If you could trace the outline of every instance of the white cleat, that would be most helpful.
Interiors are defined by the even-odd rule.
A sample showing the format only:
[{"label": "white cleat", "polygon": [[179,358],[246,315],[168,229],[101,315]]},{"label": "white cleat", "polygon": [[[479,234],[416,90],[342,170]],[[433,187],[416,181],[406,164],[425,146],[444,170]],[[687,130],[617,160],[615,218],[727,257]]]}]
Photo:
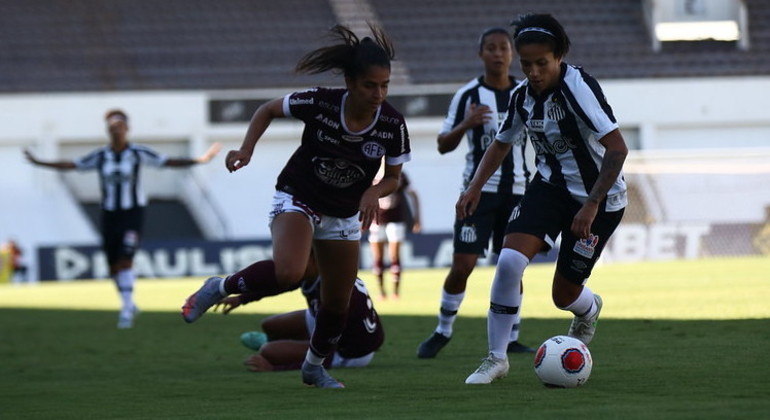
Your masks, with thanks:
[{"label": "white cleat", "polygon": [[496,379],[504,378],[508,374],[509,368],[509,363],[507,358],[496,358],[490,353],[486,358],[482,359],[482,363],[478,369],[468,377],[465,381],[466,384],[489,384]]},{"label": "white cleat", "polygon": [[117,326],[118,329],[129,329],[133,327],[134,323],[135,316],[139,313],[138,307],[134,305],[131,309],[127,310],[122,310],[119,315]]},{"label": "white cleat", "polygon": [[594,294],[595,305],[597,309],[594,315],[590,317],[584,318],[576,316],[574,317],[569,329],[567,335],[578,339],[587,345],[591,342],[595,333],[597,321],[603,305],[602,298],[598,295]]}]

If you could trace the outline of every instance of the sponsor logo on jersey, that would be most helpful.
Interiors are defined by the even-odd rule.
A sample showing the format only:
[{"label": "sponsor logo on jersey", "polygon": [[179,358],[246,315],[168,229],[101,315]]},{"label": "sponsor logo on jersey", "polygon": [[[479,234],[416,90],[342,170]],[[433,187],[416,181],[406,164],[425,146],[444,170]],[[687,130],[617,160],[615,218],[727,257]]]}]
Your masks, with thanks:
[{"label": "sponsor logo on jersey", "polygon": [[527,126],[531,131],[536,132],[540,132],[540,133],[544,132],[544,121],[541,119],[530,119],[528,122]]},{"label": "sponsor logo on jersey", "polygon": [[340,123],[339,122],[326,117],[322,114],[318,114],[315,118],[317,121],[334,129],[339,129],[340,125]]},{"label": "sponsor logo on jersey", "polygon": [[338,139],[332,137],[327,135],[321,130],[317,130],[317,137],[320,143],[326,142],[331,143],[336,145],[340,143]]},{"label": "sponsor logo on jersey", "polygon": [[578,272],[582,272],[583,271],[587,268],[587,264],[584,262],[580,260],[571,260],[571,264],[570,268]]},{"label": "sponsor logo on jersey", "polygon": [[370,136],[386,140],[389,140],[394,138],[394,134],[392,132],[386,131],[381,131],[373,130],[370,134]]},{"label": "sponsor logo on jersey", "polygon": [[551,143],[535,135],[531,135],[530,140],[537,154],[550,154],[555,155],[564,153],[572,149],[576,149],[577,147],[572,139],[568,137],[563,137]]},{"label": "sponsor logo on jersey", "polygon": [[461,227],[460,233],[459,237],[461,242],[468,243],[473,243],[477,241],[477,233],[476,229],[474,225],[466,225]]},{"label": "sponsor logo on jersey", "polygon": [[290,98],[289,100],[289,104],[292,105],[312,105],[314,102],[314,98],[308,98],[304,99],[300,98]]},{"label": "sponsor logo on jersey", "polygon": [[518,218],[520,216],[521,206],[519,205],[517,205],[512,211],[511,215],[509,219],[509,222],[514,220]]},{"label": "sponsor logo on jersey", "polygon": [[599,235],[590,234],[588,238],[584,239],[579,239],[573,248],[574,252],[586,258],[592,258],[595,252],[595,248],[598,243],[599,239]]},{"label": "sponsor logo on jersey", "polygon": [[363,154],[367,157],[373,159],[378,159],[382,157],[385,153],[385,148],[378,143],[373,141],[370,141],[363,144],[361,149]]},{"label": "sponsor logo on jersey", "polygon": [[314,170],[315,174],[320,180],[326,184],[336,188],[347,188],[365,177],[365,171],[360,167],[344,159],[314,157],[312,161],[314,165]]},{"label": "sponsor logo on jersey", "polygon": [[338,106],[322,100],[319,100],[318,105],[319,107],[330,110],[336,113],[340,113],[340,107]]},{"label": "sponsor logo on jersey", "polygon": [[363,141],[363,137],[359,136],[343,134],[342,137],[342,139],[348,142],[359,142]]},{"label": "sponsor logo on jersey", "polygon": [[401,121],[397,118],[384,115],[381,114],[379,118],[380,121],[391,124],[399,124],[400,122]]}]

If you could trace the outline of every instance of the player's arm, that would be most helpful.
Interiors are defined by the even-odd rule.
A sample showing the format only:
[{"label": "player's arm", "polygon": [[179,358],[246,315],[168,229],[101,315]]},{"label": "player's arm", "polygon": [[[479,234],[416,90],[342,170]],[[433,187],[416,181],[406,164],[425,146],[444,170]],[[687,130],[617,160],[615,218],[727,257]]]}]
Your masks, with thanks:
[{"label": "player's arm", "polygon": [[467,188],[461,195],[456,205],[456,209],[457,217],[461,219],[473,214],[479,202],[482,188],[487,181],[501,164],[505,157],[510,151],[512,147],[512,143],[508,143],[495,140],[486,150],[474,176]]},{"label": "player's arm", "polygon": [[413,218],[413,222],[412,233],[419,233],[421,230],[421,213],[419,199],[417,194],[415,190],[411,188],[408,188],[407,191],[412,207]]},{"label": "player's arm", "polygon": [[24,149],[24,154],[28,161],[37,166],[42,166],[52,168],[60,170],[68,170],[77,168],[73,160],[50,161],[43,161],[39,159],[32,153],[28,149]]},{"label": "player's arm", "polygon": [[395,191],[398,187],[401,174],[402,164],[394,165],[385,164],[383,176],[378,183],[371,186],[366,190],[362,196],[359,206],[359,219],[362,223],[362,229],[368,229],[371,223],[375,220],[379,206],[379,198],[384,197]]},{"label": "player's arm", "polygon": [[166,160],[164,166],[171,167],[186,167],[198,164],[204,164],[209,162],[221,149],[221,143],[215,143],[210,146],[208,150],[200,156],[196,158],[170,158]]},{"label": "player's arm", "polygon": [[484,105],[470,104],[469,110],[465,118],[450,131],[446,133],[439,134],[437,138],[438,150],[441,155],[455,150],[468,130],[488,122],[491,117],[490,107]]},{"label": "player's arm", "polygon": [[226,157],[226,166],[229,171],[233,172],[247,165],[250,160],[257,142],[261,137],[269,126],[273,119],[286,117],[283,110],[283,97],[272,100],[261,105],[254,114],[251,120],[246,135],[239,150],[231,150]]},{"label": "player's arm", "polygon": [[594,219],[598,211],[599,206],[606,196],[608,192],[617,179],[621,171],[628,152],[625,142],[619,129],[615,129],[602,137],[599,141],[605,148],[605,152],[597,179],[586,201],[573,219],[571,230],[575,235],[581,238],[587,238],[590,233],[590,229]]}]

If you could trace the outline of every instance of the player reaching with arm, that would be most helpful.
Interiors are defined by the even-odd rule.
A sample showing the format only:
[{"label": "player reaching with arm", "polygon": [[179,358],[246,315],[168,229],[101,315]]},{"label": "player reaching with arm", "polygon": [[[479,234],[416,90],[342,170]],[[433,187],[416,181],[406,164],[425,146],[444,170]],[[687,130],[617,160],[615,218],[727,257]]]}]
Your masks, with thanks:
[{"label": "player reaching with arm", "polygon": [[[361,227],[367,228],[375,217],[379,198],[390,194],[398,185],[402,164],[410,160],[410,141],[403,116],[385,101],[388,89],[393,48],[387,35],[379,28],[371,26],[373,36],[360,39],[346,27],[337,25],[330,31],[337,43],[309,52],[297,65],[297,72],[314,74],[336,69],[344,75],[345,89],[316,88],[294,93],[268,102],[258,108],[251,121],[241,148],[227,153],[226,164],[229,171],[237,171],[250,163],[257,143],[274,118],[294,117],[305,124],[300,145],[279,175],[270,220],[273,243],[273,261],[262,261],[245,268],[246,272],[256,270],[260,275],[247,275],[242,271],[225,278],[212,277],[195,293],[188,298],[181,312],[186,322],[194,322],[213,305],[229,294],[254,293],[263,296],[276,294],[298,283],[303,277],[305,265],[298,265],[296,260],[308,258],[312,247],[321,278],[321,297],[315,326],[301,371],[303,383],[323,388],[343,388],[342,384],[327,373],[322,364],[331,354],[345,326],[350,298],[358,270]],[[384,158],[384,177],[377,184],[371,184]],[[259,284],[250,283],[249,278],[261,278]]]},{"label": "player reaching with arm", "polygon": [[488,355],[477,370],[466,379],[467,384],[487,384],[508,374],[509,365],[505,351],[510,330],[520,306],[520,290],[523,273],[532,258],[553,245],[551,238],[562,236],[552,287],[552,300],[558,308],[574,314],[568,333],[587,344],[592,341],[603,301],[585,285],[602,250],[621,220],[627,202],[626,188],[621,169],[628,151],[612,111],[595,79],[582,69],[562,62],[570,47],[569,39],[560,23],[550,15],[528,14],[515,21],[514,43],[526,81],[517,87],[513,95],[505,122],[492,145],[487,149],[473,178],[456,203],[457,218],[463,218],[477,212],[483,185],[498,167],[513,145],[528,140],[535,146],[538,171],[520,203],[514,210],[508,227],[492,286],[488,316]]},{"label": "player reaching with arm", "polygon": [[128,142],[127,135],[129,128],[127,114],[121,110],[116,109],[108,111],[105,117],[110,144],[95,150],[87,155],[75,160],[44,161],[39,159],[29,150],[24,151],[26,158],[33,164],[60,170],[94,170],[98,172],[102,191],[101,210],[101,224],[102,246],[107,258],[111,276],[115,283],[122,301],[117,327],[123,329],[132,327],[135,315],[138,311],[133,299],[133,292],[136,275],[133,269],[133,257],[138,248],[143,229],[144,210],[147,200],[143,188],[140,169],[144,166],[163,167],[187,167],[208,162],[217,154],[221,147],[218,143],[214,143],[204,154],[197,158],[171,158],[157,152],[146,146]]}]

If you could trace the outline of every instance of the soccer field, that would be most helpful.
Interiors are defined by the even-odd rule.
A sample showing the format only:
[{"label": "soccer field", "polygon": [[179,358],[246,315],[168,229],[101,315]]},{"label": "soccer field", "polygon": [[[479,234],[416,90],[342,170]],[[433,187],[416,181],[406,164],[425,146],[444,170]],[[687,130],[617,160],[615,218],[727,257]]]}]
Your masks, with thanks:
[{"label": "soccer field", "polygon": [[[548,418],[572,416],[583,418],[763,418],[770,412],[770,332],[770,258],[743,258],[599,266],[588,285],[606,301],[592,349],[595,367],[586,387],[564,390],[543,388],[532,371],[532,356],[512,355],[510,376],[489,386],[469,386],[462,383],[486,352],[486,311],[493,268],[479,268],[473,273],[452,341],[435,360],[417,360],[416,347],[435,327],[439,293],[446,269],[406,271],[401,301],[375,301],[386,329],[386,343],[368,368],[332,371],[348,388],[344,390],[318,390],[301,386],[298,372],[250,373],[240,363],[250,352],[237,341],[241,332],[254,329],[265,315],[304,307],[304,302],[299,292],[253,303],[230,315],[208,314],[194,325],[186,325],[178,314],[185,297],[199,286],[201,279],[138,281],[136,299],[142,310],[133,330],[115,330],[118,300],[110,281],[82,282],[0,287],[0,418],[352,418],[488,418],[495,417]],[[570,319],[550,303],[552,264],[531,266],[526,273],[521,342],[534,346],[551,336],[565,333]],[[372,291],[376,287],[368,273],[361,273]]]}]

